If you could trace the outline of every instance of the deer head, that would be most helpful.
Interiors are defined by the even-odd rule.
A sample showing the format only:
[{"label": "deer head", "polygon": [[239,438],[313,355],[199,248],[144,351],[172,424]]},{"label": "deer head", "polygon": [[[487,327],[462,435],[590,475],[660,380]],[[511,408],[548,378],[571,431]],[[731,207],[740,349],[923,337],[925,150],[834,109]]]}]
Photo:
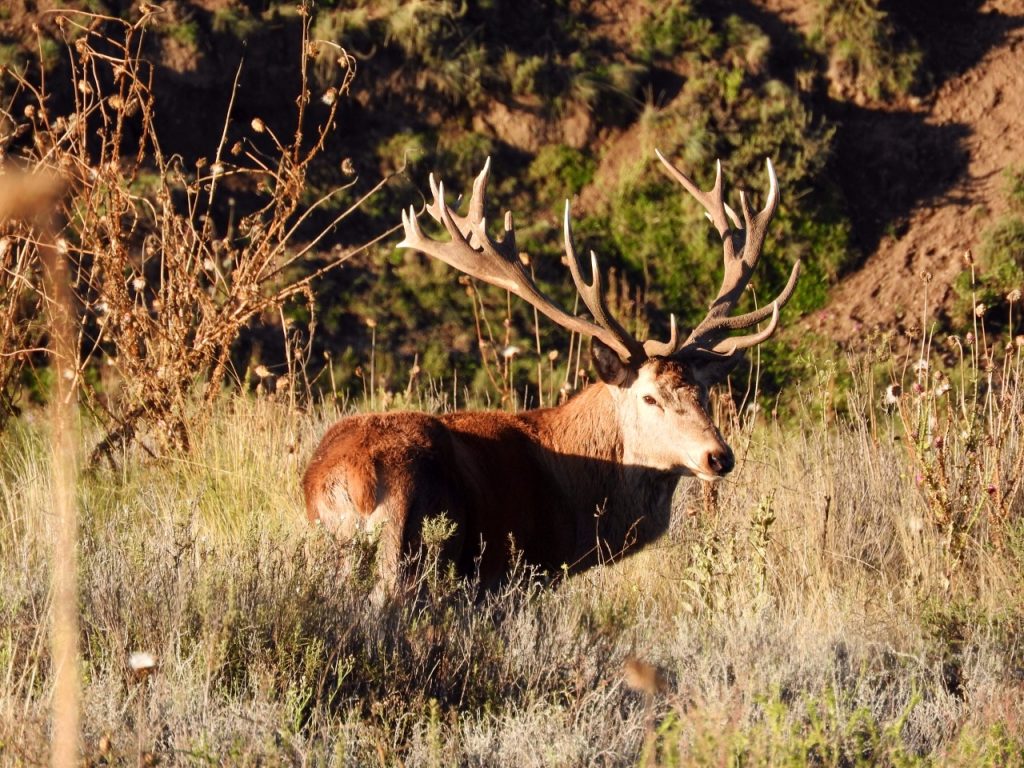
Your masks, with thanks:
[{"label": "deer head", "polygon": [[[475,180],[466,215],[459,215],[446,204],[443,183],[429,177],[433,200],[426,207],[427,213],[444,227],[451,240],[439,242],[424,235],[413,207],[403,213],[404,238],[398,247],[413,248],[438,259],[475,278],[512,292],[567,330],[592,337],[593,365],[613,402],[623,463],[667,472],[691,474],[706,480],[720,479],[734,467],[733,454],[708,415],[708,389],[726,377],[745,351],[770,337],[778,327],[779,311],[792,295],[800,271],[796,262],[784,290],[768,305],[737,316],[732,315],[760,257],[768,225],[779,203],[778,183],[771,162],[767,161],[769,191],[764,209],[754,212],[741,192],[740,204],[743,220],[725,203],[720,162],[712,189],[706,193],[658,152],[657,156],[669,174],[702,204],[722,240],[725,268],[722,284],[704,319],[683,339],[672,314],[668,341],[638,340],[608,311],[596,255],[590,251],[590,280],[585,279],[571,230],[569,200],[565,205],[563,231],[567,262],[577,290],[593,320],[571,314],[547,297],[537,286],[518,255],[512,213],[505,212],[502,238],[494,240],[486,230],[486,190],[490,169],[490,159]],[[748,329],[767,319],[764,329],[739,335],[732,332]]]}]

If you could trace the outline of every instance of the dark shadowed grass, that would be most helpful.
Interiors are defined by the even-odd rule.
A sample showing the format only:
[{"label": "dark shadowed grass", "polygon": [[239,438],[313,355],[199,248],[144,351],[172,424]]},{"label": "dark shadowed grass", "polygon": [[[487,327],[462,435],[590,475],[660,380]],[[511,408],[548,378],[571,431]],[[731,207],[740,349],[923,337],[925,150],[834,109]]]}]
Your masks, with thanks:
[{"label": "dark shadowed grass", "polygon": [[[922,408],[935,415],[951,393],[914,395],[908,385],[902,414],[861,402],[863,414],[829,426],[804,413],[802,431],[768,422],[733,435],[743,461],[721,490],[717,510],[704,510],[696,486],[682,488],[670,534],[647,550],[573,577],[517,571],[500,591],[480,597],[473,583],[454,580],[429,552],[422,567],[418,600],[383,601],[360,567],[341,557],[337,544],[304,522],[299,485],[303,463],[335,412],[302,413],[266,398],[224,400],[208,427],[190,437],[191,451],[156,462],[128,456],[120,471],[101,470],[80,481],[84,751],[94,763],[133,764],[151,754],[167,764],[483,765],[886,764],[1009,764],[1022,758],[1022,572],[1024,537],[1018,497],[999,520],[976,498],[963,499],[977,519],[952,527],[935,513],[933,482],[920,477],[932,458],[908,436],[905,420]],[[46,761],[51,680],[46,636],[49,475],[45,430],[25,417],[7,432],[0,461],[0,758],[15,765]],[[948,437],[945,464],[967,474],[991,471],[979,443]],[[988,401],[989,415],[1021,420],[1015,394]],[[1020,454],[1018,440],[1006,438],[998,462],[1004,484]],[[152,654],[158,666],[149,676],[133,675],[127,659],[137,650]],[[958,493],[986,495],[986,485],[960,483]],[[1011,366],[997,393],[1019,380]],[[965,424],[955,408],[951,428]]]}]

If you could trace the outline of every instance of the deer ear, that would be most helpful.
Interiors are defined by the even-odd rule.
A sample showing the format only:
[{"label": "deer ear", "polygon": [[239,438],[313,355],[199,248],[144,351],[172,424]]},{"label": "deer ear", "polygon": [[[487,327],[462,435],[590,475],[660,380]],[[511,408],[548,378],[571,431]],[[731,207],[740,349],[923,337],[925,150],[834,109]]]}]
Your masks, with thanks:
[{"label": "deer ear", "polygon": [[731,355],[717,359],[692,359],[689,363],[694,376],[701,385],[709,388],[724,381],[729,375],[744,358],[743,352],[738,352]]},{"label": "deer ear", "polygon": [[631,371],[627,363],[623,362],[617,353],[597,338],[592,338],[591,351],[591,357],[600,380],[610,385],[621,386],[626,383],[629,378]]}]

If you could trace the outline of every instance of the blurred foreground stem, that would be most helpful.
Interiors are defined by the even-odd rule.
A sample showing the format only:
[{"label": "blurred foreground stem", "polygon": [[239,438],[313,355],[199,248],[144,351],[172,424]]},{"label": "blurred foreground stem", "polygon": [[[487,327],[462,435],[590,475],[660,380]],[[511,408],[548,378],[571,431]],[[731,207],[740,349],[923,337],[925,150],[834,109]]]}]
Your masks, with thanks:
[{"label": "blurred foreground stem", "polygon": [[69,768],[78,764],[78,741],[80,709],[77,580],[77,511],[75,503],[75,485],[77,473],[76,441],[74,435],[74,416],[77,400],[77,362],[74,314],[66,255],[59,246],[48,243],[39,245],[44,269],[47,316],[50,333],[50,355],[56,372],[54,397],[50,405],[52,472],[51,521],[52,531],[51,592],[52,597],[51,650],[53,674],[51,765],[55,768]]}]

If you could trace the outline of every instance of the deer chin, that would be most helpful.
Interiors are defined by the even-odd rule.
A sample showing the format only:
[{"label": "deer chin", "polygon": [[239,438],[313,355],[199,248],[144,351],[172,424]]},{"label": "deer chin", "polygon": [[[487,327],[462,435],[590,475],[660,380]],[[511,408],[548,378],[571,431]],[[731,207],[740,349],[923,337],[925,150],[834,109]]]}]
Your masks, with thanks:
[{"label": "deer chin", "polygon": [[679,464],[668,471],[687,477],[693,477],[706,482],[717,482],[723,479],[721,476],[710,474],[687,464]]}]

